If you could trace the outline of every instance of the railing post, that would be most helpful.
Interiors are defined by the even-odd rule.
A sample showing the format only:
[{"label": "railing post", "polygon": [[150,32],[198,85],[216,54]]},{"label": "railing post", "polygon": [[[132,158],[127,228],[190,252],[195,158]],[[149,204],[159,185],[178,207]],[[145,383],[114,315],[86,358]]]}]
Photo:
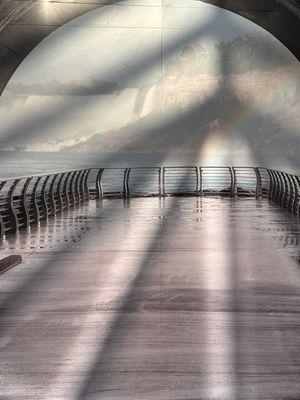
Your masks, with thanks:
[{"label": "railing post", "polygon": [[96,197],[102,199],[103,199],[103,193],[101,180],[103,173],[104,169],[102,168],[101,167],[98,171],[96,179]]},{"label": "railing post", "polygon": [[283,177],[285,188],[285,190],[283,202],[283,206],[289,210],[293,195],[293,189],[292,184],[290,180],[289,174],[285,173],[283,173]]},{"label": "railing post", "polygon": [[288,176],[290,181],[290,183],[292,190],[292,194],[291,194],[288,206],[290,211],[293,213],[294,213],[294,208],[297,196],[297,183],[294,178],[295,178],[294,175],[289,174]]},{"label": "railing post", "polygon": [[75,178],[74,194],[75,202],[74,204],[80,203],[80,196],[79,181],[81,176],[82,170],[78,170],[80,171],[77,171],[76,180]]},{"label": "railing post", "polygon": [[229,167],[230,174],[231,178],[231,194],[233,197],[237,195],[236,180],[235,169],[233,167]]},{"label": "railing post", "polygon": [[84,189],[83,187],[84,193],[84,200],[89,200],[90,194],[88,184],[88,179],[91,169],[87,169],[86,172],[84,180]]},{"label": "railing post", "polygon": [[200,195],[203,196],[203,171],[202,167],[199,167],[200,177]]},{"label": "railing post", "polygon": [[279,190],[279,184],[276,172],[274,170],[270,171],[272,172],[273,180],[274,184],[272,194],[272,200],[275,202],[277,202],[277,197]]},{"label": "railing post", "polygon": [[128,168],[127,171],[126,181],[127,193],[127,197],[130,197],[131,195],[130,186],[129,182],[130,176],[131,168]]},{"label": "railing post", "polygon": [[160,167],[159,172],[159,180],[160,192],[160,196],[165,197],[165,167]]},{"label": "railing post", "polygon": [[53,215],[56,215],[57,208],[56,205],[55,195],[54,186],[56,179],[58,175],[59,174],[55,174],[53,177],[51,182],[49,191],[51,204],[52,208],[52,211]]},{"label": "railing post", "polygon": [[24,219],[24,227],[28,227],[30,223],[30,221],[27,204],[27,192],[29,185],[32,180],[32,177],[28,177],[30,178],[27,178],[23,186],[21,193],[22,211]]},{"label": "railing post", "polygon": [[124,172],[123,185],[123,194],[125,198],[128,198],[130,194],[129,189],[129,182],[130,168],[126,168]]},{"label": "railing post", "polygon": [[63,189],[63,193],[65,204],[64,206],[63,204],[63,208],[69,208],[70,206],[69,188],[68,187],[69,179],[73,174],[72,170],[71,172],[67,173],[67,175],[64,181]]},{"label": "railing post", "polygon": [[276,172],[278,179],[279,188],[278,195],[278,204],[281,206],[283,206],[283,198],[284,190],[284,186],[282,178],[281,173],[280,171],[276,171]]},{"label": "railing post", "polygon": [[58,196],[59,204],[59,211],[62,211],[63,209],[63,198],[62,194],[63,190],[63,186],[62,183],[64,178],[66,174],[67,173],[61,173],[58,181],[57,186],[56,195]]},{"label": "railing post", "polygon": [[282,173],[282,178],[284,190],[283,192],[282,203],[283,208],[284,208],[288,207],[289,199],[290,199],[291,189],[289,180],[286,173]]},{"label": "railing post", "polygon": [[[3,219],[1,213],[1,209],[0,211],[0,240],[2,240],[5,234],[5,229]],[[7,181],[1,181],[0,184],[0,197],[1,195],[1,191],[4,186],[5,186],[6,182]]]},{"label": "railing post", "polygon": [[158,187],[159,195],[161,198],[162,194],[162,167],[159,167],[158,170]]},{"label": "railing post", "polygon": [[45,219],[47,219],[49,214],[49,211],[47,201],[46,190],[46,186],[49,180],[50,176],[51,175],[47,175],[45,178],[43,183],[41,192],[43,205]]},{"label": "railing post", "polygon": [[5,230],[2,216],[0,214],[0,240],[2,240],[5,234]]},{"label": "railing post", "polygon": [[281,185],[280,181],[279,176],[276,170],[273,170],[273,172],[275,180],[275,186],[274,195],[273,197],[276,203],[280,204],[280,199]]},{"label": "railing post", "polygon": [[279,200],[279,204],[284,208],[285,193],[287,189],[286,188],[285,182],[283,177],[283,173],[280,171],[278,171],[277,170],[280,183],[280,189]]},{"label": "railing post", "polygon": [[85,195],[84,194],[84,181],[86,170],[81,170],[80,175],[80,177],[78,183],[79,186],[78,187],[79,203],[82,203],[84,200]]},{"label": "railing post", "polygon": [[296,192],[296,198],[294,206],[295,213],[296,215],[300,215],[300,178],[298,176],[294,176],[294,177],[296,184],[297,189]]},{"label": "railing post", "polygon": [[269,187],[269,191],[268,196],[269,200],[272,200],[273,198],[273,194],[275,182],[274,181],[273,171],[267,168],[268,169],[266,169],[269,176],[269,183],[270,181]]},{"label": "railing post", "polygon": [[198,167],[195,167],[196,173],[196,193],[199,195],[201,188],[201,174],[200,167],[196,166]]},{"label": "railing post", "polygon": [[19,227],[18,218],[15,210],[14,207],[13,200],[14,202],[13,196],[14,198],[14,192],[17,186],[20,181],[20,179],[15,179],[12,184],[8,192],[8,202],[10,210],[11,215],[10,218],[11,222],[12,232],[17,233],[18,233]]},{"label": "railing post", "polygon": [[[75,179],[78,173],[78,171],[73,171],[71,178],[69,182],[69,206],[71,207],[75,206],[76,200],[74,184]],[[70,196],[71,194],[71,198],[70,200]]]},{"label": "railing post", "polygon": [[33,187],[31,198],[32,198],[32,203],[34,208],[34,212],[35,222],[38,223],[40,219],[40,215],[37,198],[37,188],[39,183],[41,179],[41,177],[38,177]]},{"label": "railing post", "polygon": [[254,168],[256,176],[256,188],[255,195],[256,193],[256,198],[261,198],[262,196],[262,183],[261,174],[259,168],[255,167],[257,168]]}]

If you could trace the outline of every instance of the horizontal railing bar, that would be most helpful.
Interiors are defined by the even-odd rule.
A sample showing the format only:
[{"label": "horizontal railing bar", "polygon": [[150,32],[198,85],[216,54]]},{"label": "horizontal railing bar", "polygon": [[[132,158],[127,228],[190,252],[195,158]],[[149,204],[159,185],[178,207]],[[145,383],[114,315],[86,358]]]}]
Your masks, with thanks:
[{"label": "horizontal railing bar", "polygon": [[[94,167],[86,167],[81,169],[69,170],[64,170],[52,171],[51,173],[37,174],[30,175],[24,176],[4,177],[0,177],[0,182],[7,182],[15,180],[20,179],[36,178],[64,174],[72,172],[91,170],[97,170],[101,168],[107,171],[108,170],[114,171],[117,170],[124,171],[127,167],[105,167],[101,166],[97,167],[93,166]],[[142,170],[150,169],[154,169],[158,170],[160,168],[164,168],[165,170],[170,169],[190,168],[191,169],[197,166],[184,165],[182,166],[166,166],[162,167],[154,166],[138,166],[130,168],[133,170],[139,169]],[[214,166],[208,165],[210,166],[200,166],[203,170],[204,174],[206,169],[217,169],[228,170],[229,166]],[[250,170],[256,168],[263,170],[269,170],[265,167],[257,167],[237,166],[233,166],[232,169],[245,169]],[[300,176],[294,173],[288,173],[289,175]],[[273,171],[280,172],[284,172],[277,170],[272,168]]]}]

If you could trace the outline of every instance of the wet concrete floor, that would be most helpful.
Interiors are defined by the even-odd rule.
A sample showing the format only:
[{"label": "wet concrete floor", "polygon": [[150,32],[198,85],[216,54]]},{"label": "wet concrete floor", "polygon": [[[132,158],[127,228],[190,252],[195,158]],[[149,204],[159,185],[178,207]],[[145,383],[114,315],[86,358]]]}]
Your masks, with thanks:
[{"label": "wet concrete floor", "polygon": [[145,199],[92,201],[87,205],[52,219],[18,238],[7,238],[2,245],[1,255],[22,254],[24,262],[0,276],[0,399],[155,400],[228,399],[300,399],[300,226],[295,218],[264,199],[188,198]]}]

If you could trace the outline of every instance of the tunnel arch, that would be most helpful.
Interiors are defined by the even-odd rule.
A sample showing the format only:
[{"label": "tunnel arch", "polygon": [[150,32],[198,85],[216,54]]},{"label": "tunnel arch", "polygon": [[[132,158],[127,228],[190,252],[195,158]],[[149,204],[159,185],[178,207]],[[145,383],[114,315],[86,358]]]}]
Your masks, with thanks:
[{"label": "tunnel arch", "polygon": [[[0,5],[0,9],[2,17],[0,21],[0,94],[2,93],[11,76],[23,60],[37,44],[49,34],[66,23],[96,8],[123,2],[123,0],[96,0],[69,2],[34,0],[36,1],[17,2],[9,0],[4,4]],[[248,19],[267,30],[287,47],[296,57],[300,60],[300,43],[297,39],[300,35],[300,6],[298,0],[202,0],[202,1],[234,12]]]},{"label": "tunnel arch", "polygon": [[[132,152],[141,149],[151,153],[160,150],[172,154],[197,152],[216,161],[219,153],[230,157],[239,154],[245,154],[245,164],[253,164],[252,155],[264,157],[267,150],[276,156],[277,150],[263,142],[268,135],[281,149],[281,154],[289,153],[298,147],[298,137],[295,133],[295,99],[299,92],[294,84],[299,75],[299,63],[290,51],[269,32],[241,16],[216,6],[187,0],[185,5],[177,0],[162,13],[156,6],[158,0],[151,0],[151,7],[132,8],[129,0],[124,8],[118,6],[98,8],[60,27],[35,48],[17,70],[4,92],[0,117],[2,121],[1,139],[4,150],[50,151],[79,151],[85,155],[103,151]],[[250,35],[246,48],[255,51],[237,58],[227,50],[244,48],[244,34]],[[250,34],[261,33],[266,42]],[[212,59],[213,65],[200,63]],[[288,127],[289,118],[294,124]]]}]

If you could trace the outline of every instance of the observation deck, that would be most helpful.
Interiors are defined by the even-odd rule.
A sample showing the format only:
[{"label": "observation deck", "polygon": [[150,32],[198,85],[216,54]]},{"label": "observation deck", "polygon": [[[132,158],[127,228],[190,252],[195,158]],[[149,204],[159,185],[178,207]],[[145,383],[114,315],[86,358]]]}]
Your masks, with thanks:
[{"label": "observation deck", "polygon": [[96,168],[3,180],[1,184],[2,255],[21,254],[24,262],[0,275],[0,392],[4,399],[105,399],[161,400],[176,399],[298,399],[300,391],[300,347],[299,324],[300,285],[299,220],[299,176],[262,168],[188,166],[184,167],[122,168]]}]

